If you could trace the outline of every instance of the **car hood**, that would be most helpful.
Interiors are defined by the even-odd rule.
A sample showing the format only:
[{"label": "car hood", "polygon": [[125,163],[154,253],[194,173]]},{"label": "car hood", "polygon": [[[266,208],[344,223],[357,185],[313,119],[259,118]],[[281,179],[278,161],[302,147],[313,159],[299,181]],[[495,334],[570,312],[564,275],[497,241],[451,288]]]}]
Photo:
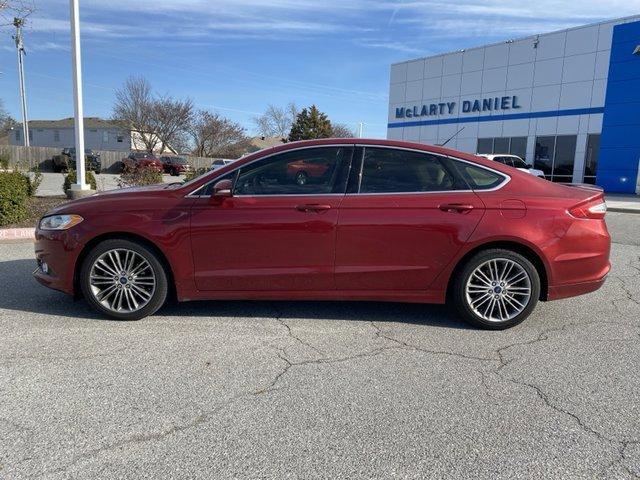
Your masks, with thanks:
[{"label": "car hood", "polygon": [[120,212],[162,209],[166,202],[162,199],[176,198],[169,183],[147,186],[122,188],[97,193],[88,197],[66,202],[49,211],[46,215],[57,214],[88,214],[97,215],[116,211]]}]

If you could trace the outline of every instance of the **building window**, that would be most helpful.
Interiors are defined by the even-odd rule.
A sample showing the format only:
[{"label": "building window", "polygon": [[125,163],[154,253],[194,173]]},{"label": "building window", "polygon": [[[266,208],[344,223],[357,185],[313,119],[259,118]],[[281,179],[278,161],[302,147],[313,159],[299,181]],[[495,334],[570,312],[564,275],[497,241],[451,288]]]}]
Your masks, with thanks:
[{"label": "building window", "polygon": [[545,136],[536,138],[536,146],[535,153],[534,168],[542,170],[548,180],[559,182],[571,182],[573,177],[573,166],[574,166],[577,136],[573,135],[566,135],[564,136]]},{"label": "building window", "polygon": [[477,153],[480,154],[492,154],[493,152],[493,138],[479,138],[477,142]]},{"label": "building window", "polygon": [[103,140],[102,138],[103,143],[108,143],[109,139],[109,136],[108,131],[103,131]]},{"label": "building window", "polygon": [[592,134],[588,135],[586,156],[585,157],[585,163],[583,177],[584,183],[595,184],[597,164],[598,163],[600,147],[600,142],[601,134]]},{"label": "building window", "polygon": [[552,181],[563,182],[571,182],[573,178],[573,173],[577,140],[577,136],[573,135],[568,135],[564,136],[557,136],[556,141],[555,156],[553,170],[553,176]]},{"label": "building window", "polygon": [[524,160],[526,159],[527,137],[511,137],[510,144],[509,153],[517,156]]},{"label": "building window", "polygon": [[526,156],[527,137],[499,137],[495,138],[479,138],[477,145],[477,154],[509,154],[516,155],[524,160]]},{"label": "building window", "polygon": [[15,130],[15,137],[16,141],[20,141],[21,139],[21,134],[20,130]]},{"label": "building window", "polygon": [[123,143],[123,135],[117,135],[116,139],[118,143]]},{"label": "building window", "polygon": [[508,138],[494,138],[494,152],[491,153],[498,154],[502,154],[509,153],[509,147],[510,139]]},{"label": "building window", "polygon": [[29,130],[28,133],[30,143],[31,142],[33,141],[33,130]]},{"label": "building window", "polygon": [[60,134],[59,130],[54,130],[53,134],[54,140],[54,142],[60,142]]}]

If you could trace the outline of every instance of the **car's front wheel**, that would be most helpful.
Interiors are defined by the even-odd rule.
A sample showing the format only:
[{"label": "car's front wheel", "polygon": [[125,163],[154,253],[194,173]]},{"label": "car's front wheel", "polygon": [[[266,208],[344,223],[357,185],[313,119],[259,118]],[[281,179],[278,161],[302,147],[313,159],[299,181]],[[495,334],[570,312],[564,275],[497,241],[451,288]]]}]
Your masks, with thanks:
[{"label": "car's front wheel", "polygon": [[119,320],[136,320],[155,313],[165,302],[168,290],[167,274],[157,256],[152,250],[142,244],[122,239],[110,239],[100,243],[89,252],[82,265],[79,278],[82,292],[85,298],[93,308],[106,315]]},{"label": "car's front wheel", "polygon": [[540,277],[534,265],[521,254],[506,249],[490,249],[478,253],[467,261],[454,280],[451,299],[461,316],[470,323],[483,328],[497,330],[511,327],[524,321],[534,309],[540,294]]}]

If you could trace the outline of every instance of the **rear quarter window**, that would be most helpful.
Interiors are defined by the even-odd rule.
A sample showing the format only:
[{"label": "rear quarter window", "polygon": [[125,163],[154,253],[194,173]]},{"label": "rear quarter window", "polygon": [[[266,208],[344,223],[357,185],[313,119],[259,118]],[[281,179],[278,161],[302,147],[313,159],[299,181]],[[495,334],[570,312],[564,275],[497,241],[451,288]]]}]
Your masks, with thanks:
[{"label": "rear quarter window", "polygon": [[487,190],[495,188],[501,185],[505,181],[507,177],[493,171],[469,163],[458,161],[454,161],[456,167],[469,185],[474,190]]}]

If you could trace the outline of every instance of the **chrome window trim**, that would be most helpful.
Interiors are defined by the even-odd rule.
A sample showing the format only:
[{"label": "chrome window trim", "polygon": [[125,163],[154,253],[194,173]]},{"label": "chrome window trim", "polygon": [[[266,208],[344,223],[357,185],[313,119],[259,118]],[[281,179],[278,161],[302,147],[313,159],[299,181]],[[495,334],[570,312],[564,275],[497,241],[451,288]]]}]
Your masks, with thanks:
[{"label": "chrome window trim", "polygon": [[[362,147],[363,151],[361,165],[361,170],[359,175],[358,192],[354,193],[338,194],[334,193],[322,194],[288,194],[260,195],[235,195],[234,197],[242,198],[259,197],[293,197],[320,196],[387,195],[406,195],[429,194],[438,194],[456,192],[466,193],[473,192],[489,192],[496,191],[502,188],[511,181],[511,176],[500,171],[457,157],[440,153],[405,147],[359,143],[352,144],[346,143],[334,144],[307,146],[297,148],[273,153],[256,159],[233,170],[226,173],[238,173],[241,168],[248,166],[254,163],[282,153],[287,153],[316,148],[335,147]],[[505,180],[498,185],[490,189],[478,189],[434,191],[402,192],[360,193],[364,164],[364,156],[367,148],[379,148],[400,150],[432,155],[468,164],[494,173],[500,176]],[[211,195],[195,195],[196,192],[206,187],[215,180],[211,180],[185,195],[185,198],[209,198]]]},{"label": "chrome window trim", "polygon": [[[310,149],[330,147],[338,147],[342,148],[347,147],[354,147],[354,144],[348,143],[343,143],[341,144],[332,144],[308,146],[304,146],[288,150],[270,153],[270,154],[260,157],[227,172],[227,174],[235,172],[237,173],[242,168],[250,165],[258,161],[264,160],[276,155]],[[193,195],[200,189],[204,188],[215,180],[212,180],[204,184],[184,196],[186,197],[197,198],[206,197],[210,197],[207,195]],[[311,195],[299,194],[292,194],[290,195],[270,195],[268,196],[288,197],[296,195],[301,196],[309,196]],[[244,197],[265,197],[268,195],[244,195]],[[345,195],[343,194],[310,194],[313,195]],[[239,195],[234,195],[234,197],[242,197]]]},{"label": "chrome window trim", "polygon": [[[446,158],[452,161],[462,162],[473,166],[482,169],[492,172],[500,176],[505,180],[498,185],[490,189],[473,189],[457,190],[406,192],[391,192],[369,193],[360,193],[360,185],[357,193],[349,193],[346,195],[394,195],[405,194],[409,195],[416,194],[437,194],[457,192],[465,193],[472,192],[489,192],[498,190],[504,187],[511,180],[511,176],[489,167],[456,157],[436,152],[427,151],[406,147],[401,147],[382,145],[371,145],[358,143],[356,147],[370,148],[380,148],[401,150],[432,155],[439,157]],[[362,167],[360,177],[360,184],[362,179],[362,174],[364,163],[364,152],[363,154]]]}]

